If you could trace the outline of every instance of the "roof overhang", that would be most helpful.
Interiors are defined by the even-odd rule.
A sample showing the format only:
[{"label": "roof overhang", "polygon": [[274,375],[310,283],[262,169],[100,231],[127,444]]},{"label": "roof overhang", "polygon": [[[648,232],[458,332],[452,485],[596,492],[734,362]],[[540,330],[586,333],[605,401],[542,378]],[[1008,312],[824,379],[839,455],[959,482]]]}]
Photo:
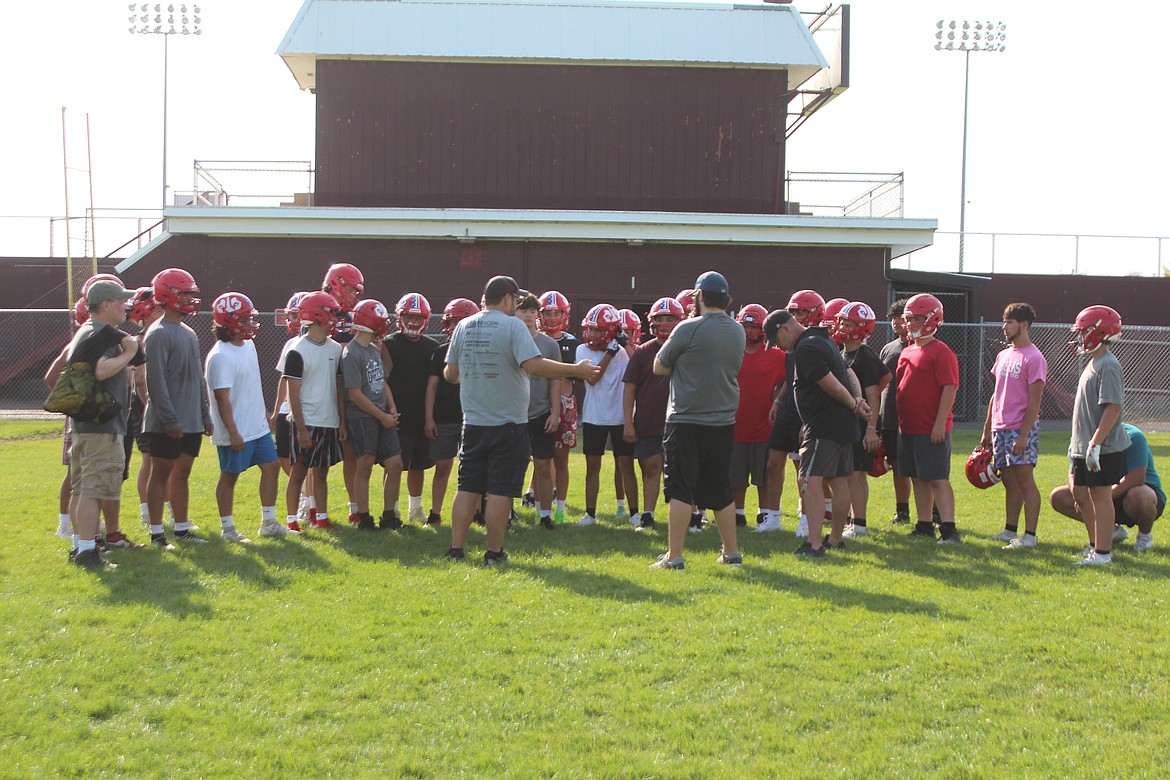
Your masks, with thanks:
[{"label": "roof overhang", "polygon": [[497,241],[602,242],[732,245],[888,247],[892,258],[932,245],[937,220],[813,217],[803,216],[664,212],[455,209],[304,208],[171,207],[164,210],[164,233],[118,265],[119,272],[129,268],[168,238],[186,235],[222,237],[248,237]]},{"label": "roof overhang", "polygon": [[691,67],[757,68],[788,71],[789,88],[794,90],[830,65],[794,6],[759,3],[748,5],[689,2],[637,2],[600,0],[306,0],[277,50],[303,90],[316,89],[316,60],[374,60]]}]

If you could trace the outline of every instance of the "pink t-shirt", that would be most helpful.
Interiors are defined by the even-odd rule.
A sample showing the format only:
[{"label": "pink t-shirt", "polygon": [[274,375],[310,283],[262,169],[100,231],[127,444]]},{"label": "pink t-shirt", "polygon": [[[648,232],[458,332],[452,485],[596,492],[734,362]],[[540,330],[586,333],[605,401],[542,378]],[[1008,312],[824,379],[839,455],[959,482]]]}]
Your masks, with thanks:
[{"label": "pink t-shirt", "polygon": [[1029,387],[1036,382],[1047,382],[1047,361],[1033,343],[1021,349],[1010,347],[1001,351],[997,357],[991,373],[995,379],[992,407],[992,430],[1019,430],[1023,424],[1029,396]]}]

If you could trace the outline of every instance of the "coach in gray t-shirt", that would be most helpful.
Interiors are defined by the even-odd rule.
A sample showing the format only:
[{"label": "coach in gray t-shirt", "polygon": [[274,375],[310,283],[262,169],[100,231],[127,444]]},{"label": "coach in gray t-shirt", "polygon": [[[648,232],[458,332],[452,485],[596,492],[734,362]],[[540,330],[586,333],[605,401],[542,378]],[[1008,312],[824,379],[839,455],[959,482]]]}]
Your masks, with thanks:
[{"label": "coach in gray t-shirt", "polygon": [[664,438],[664,495],[669,500],[668,550],[652,567],[664,569],[683,569],[683,543],[693,504],[713,510],[723,547],[718,563],[740,566],[743,560],[737,545],[734,504],[728,475],[734,439],[735,414],[739,401],[738,372],[741,366],[746,340],[744,329],[725,312],[730,303],[728,280],[713,270],[701,275],[695,283],[696,317],[678,324],[655,358],[654,374],[670,376],[670,389]]},{"label": "coach in gray t-shirt", "polygon": [[526,295],[512,277],[498,276],[491,279],[484,289],[485,310],[461,321],[452,335],[443,375],[451,384],[459,384],[464,423],[457,491],[452,510],[452,546],[446,554],[448,558],[463,559],[463,545],[480,495],[488,495],[484,513],[488,534],[485,564],[504,562],[503,542],[512,499],[521,495],[530,452],[527,429],[530,392],[528,373],[552,378],[569,377],[588,379],[599,371],[588,361],[570,365],[542,357],[524,323],[514,316],[518,299]]}]

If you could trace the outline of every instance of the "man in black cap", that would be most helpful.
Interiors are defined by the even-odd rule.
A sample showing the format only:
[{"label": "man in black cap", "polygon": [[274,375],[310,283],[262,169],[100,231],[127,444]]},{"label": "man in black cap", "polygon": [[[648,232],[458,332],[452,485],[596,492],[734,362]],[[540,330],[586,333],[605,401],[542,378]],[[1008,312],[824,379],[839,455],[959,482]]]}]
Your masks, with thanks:
[{"label": "man in black cap", "polygon": [[851,501],[849,478],[853,472],[853,443],[861,437],[856,418],[866,418],[871,410],[865,400],[851,391],[845,362],[833,341],[827,338],[816,328],[807,329],[783,309],[769,314],[764,323],[765,334],[769,341],[794,356],[795,367],[793,388],[797,409],[805,426],[805,436],[801,446],[801,469],[802,495],[822,496],[822,480],[826,480],[831,488],[833,521],[831,533],[822,539],[823,518],[820,512],[808,513],[808,538],[796,552],[801,555],[823,556],[825,543],[834,548],[844,547],[842,536]]},{"label": "man in black cap", "polygon": [[723,550],[716,562],[737,567],[743,564],[736,537],[735,510],[728,471],[734,442],[735,415],[740,398],[737,377],[742,362],[746,339],[744,329],[725,312],[730,303],[728,281],[718,272],[708,271],[697,278],[694,293],[696,316],[677,325],[654,359],[654,374],[671,377],[664,440],[664,494],[669,503],[668,550],[651,567],[663,569],[684,569],[683,546],[693,503],[713,510]]},{"label": "man in black cap", "polygon": [[445,556],[458,561],[464,558],[463,547],[480,495],[488,495],[484,511],[487,530],[487,549],[483,559],[489,566],[507,561],[504,539],[513,498],[521,496],[530,454],[528,434],[529,374],[553,378],[571,377],[590,380],[600,371],[588,361],[568,364],[542,357],[525,324],[515,316],[518,301],[528,295],[511,276],[495,276],[484,286],[484,311],[460,321],[452,335],[443,375],[451,384],[459,384],[464,422],[457,491],[452,510],[452,543]]}]

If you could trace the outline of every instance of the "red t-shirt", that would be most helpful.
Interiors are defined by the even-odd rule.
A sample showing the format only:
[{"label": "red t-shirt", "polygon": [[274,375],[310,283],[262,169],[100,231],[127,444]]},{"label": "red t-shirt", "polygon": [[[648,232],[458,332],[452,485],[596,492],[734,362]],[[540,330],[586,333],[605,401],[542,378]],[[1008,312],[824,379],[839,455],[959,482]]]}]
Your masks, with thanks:
[{"label": "red t-shirt", "polygon": [[742,365],[737,376],[740,393],[740,399],[735,418],[735,441],[741,443],[768,442],[772,429],[768,417],[775,389],[784,381],[786,374],[785,364],[786,352],[775,348],[762,348],[753,353],[744,353]]},{"label": "red t-shirt", "polygon": [[[959,386],[959,371],[957,359],[953,351],[942,341],[935,338],[922,347],[910,343],[901,352],[896,370],[898,426],[900,431],[907,434],[931,434],[939,407],[942,388],[948,385]],[[953,426],[953,408],[946,421],[945,431],[950,431]]]}]

